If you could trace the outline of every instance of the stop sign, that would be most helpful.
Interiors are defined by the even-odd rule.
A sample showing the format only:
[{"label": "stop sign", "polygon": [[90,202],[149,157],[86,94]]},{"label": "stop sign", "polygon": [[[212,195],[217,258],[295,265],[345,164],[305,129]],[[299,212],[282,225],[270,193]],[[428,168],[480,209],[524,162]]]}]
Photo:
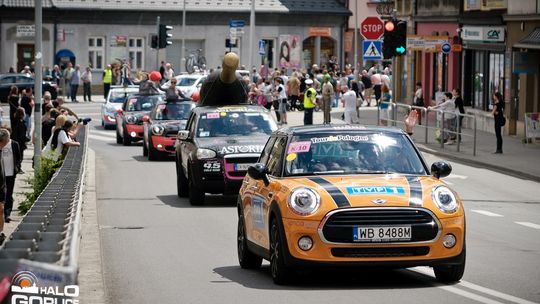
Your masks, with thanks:
[{"label": "stop sign", "polygon": [[361,24],[361,33],[364,37],[365,39],[372,40],[376,40],[380,38],[383,34],[384,32],[384,24],[382,20],[378,17],[372,17],[374,16],[370,17],[367,17]]}]

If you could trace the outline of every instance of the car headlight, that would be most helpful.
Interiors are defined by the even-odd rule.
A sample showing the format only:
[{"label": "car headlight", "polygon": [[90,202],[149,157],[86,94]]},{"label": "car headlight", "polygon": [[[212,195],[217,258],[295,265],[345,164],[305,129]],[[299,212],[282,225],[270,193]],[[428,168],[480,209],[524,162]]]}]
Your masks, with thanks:
[{"label": "car headlight", "polygon": [[164,127],[160,125],[154,125],[152,128],[152,133],[155,135],[162,135],[164,132]]},{"label": "car headlight", "polygon": [[216,156],[216,152],[212,150],[208,149],[199,148],[197,151],[196,155],[198,159],[204,159],[215,158]]},{"label": "car headlight", "polygon": [[320,205],[320,197],[318,193],[314,190],[310,188],[306,188],[302,187],[294,190],[290,195],[288,200],[288,204],[292,211],[298,214],[303,216],[310,215],[317,211]]},{"label": "car headlight", "polygon": [[446,213],[452,213],[456,212],[459,206],[456,198],[454,193],[450,189],[445,186],[438,186],[433,188],[432,193],[432,199],[440,210]]},{"label": "car headlight", "polygon": [[130,124],[134,124],[137,123],[137,116],[129,115],[127,116],[126,117],[126,123]]}]

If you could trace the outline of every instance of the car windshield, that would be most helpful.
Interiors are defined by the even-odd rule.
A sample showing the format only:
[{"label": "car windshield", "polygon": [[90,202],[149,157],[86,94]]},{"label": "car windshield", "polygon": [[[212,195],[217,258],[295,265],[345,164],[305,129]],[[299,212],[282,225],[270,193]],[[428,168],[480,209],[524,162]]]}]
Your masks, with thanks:
[{"label": "car windshield", "polygon": [[250,136],[251,135],[269,135],[278,128],[275,122],[268,113],[258,112],[211,112],[200,115],[197,127],[197,137],[224,137],[238,135]]},{"label": "car windshield", "polygon": [[286,149],[287,153],[285,157],[285,176],[304,175],[335,174],[385,174],[390,173],[423,175],[427,173],[419,156],[408,139],[403,134],[359,133],[339,134],[331,133],[323,134],[294,136]]},{"label": "car windshield", "polygon": [[181,78],[180,77],[177,81],[177,86],[191,86],[196,82],[197,78],[185,77]]},{"label": "car windshield", "polygon": [[150,111],[154,106],[156,104],[163,101],[163,99],[161,95],[150,95],[148,96],[130,96],[126,102],[125,107],[125,111],[131,112],[134,111]]},{"label": "car windshield", "polygon": [[128,91],[120,90],[116,91],[114,90],[110,92],[109,103],[123,103],[126,99],[127,95],[137,92],[135,91]]},{"label": "car windshield", "polygon": [[155,110],[152,114],[152,119],[157,120],[187,120],[190,114],[192,107],[191,103],[180,103],[168,102],[170,103],[158,104]]}]

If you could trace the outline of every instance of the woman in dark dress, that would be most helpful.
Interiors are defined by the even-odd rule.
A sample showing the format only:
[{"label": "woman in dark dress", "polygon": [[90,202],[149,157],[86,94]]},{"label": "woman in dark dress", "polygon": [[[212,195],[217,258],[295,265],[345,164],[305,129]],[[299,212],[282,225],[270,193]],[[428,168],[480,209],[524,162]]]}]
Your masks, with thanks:
[{"label": "woman in dark dress", "polygon": [[16,86],[12,86],[10,90],[8,101],[10,107],[9,114],[11,129],[13,129],[14,123],[14,117],[16,109],[20,106],[20,101],[19,103],[20,98],[19,94],[18,89]]},{"label": "woman in dark dress", "polygon": [[27,129],[25,123],[24,124],[25,111],[22,107],[18,107],[15,114],[13,121],[12,133],[11,134],[11,139],[19,144],[21,158],[20,156],[21,161],[23,159],[24,151],[27,148],[26,143],[27,138],[26,133]]},{"label": "woman in dark dress", "polygon": [[505,124],[504,111],[504,101],[501,93],[497,92],[493,94],[493,109],[492,113],[494,117],[495,127],[495,132],[497,140],[497,146],[496,150],[493,154],[502,154],[502,146],[503,142],[502,137],[502,128]]}]

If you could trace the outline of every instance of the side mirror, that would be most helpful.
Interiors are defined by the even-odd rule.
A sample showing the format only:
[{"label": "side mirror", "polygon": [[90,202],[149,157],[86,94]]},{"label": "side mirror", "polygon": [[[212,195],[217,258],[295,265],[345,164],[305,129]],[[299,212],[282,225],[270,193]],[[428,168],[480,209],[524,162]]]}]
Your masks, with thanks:
[{"label": "side mirror", "polygon": [[177,139],[183,141],[188,139],[189,135],[189,130],[180,130],[177,135]]},{"label": "side mirror", "polygon": [[450,164],[444,161],[438,161],[434,163],[433,163],[431,167],[431,171],[432,175],[438,179],[448,176],[451,172],[452,168]]},{"label": "side mirror", "polygon": [[146,115],[142,117],[142,121],[144,122],[148,122],[150,120],[149,116]]},{"label": "side mirror", "polygon": [[257,180],[263,180],[265,186],[269,186],[269,181],[267,176],[268,170],[266,166],[264,164],[260,163],[256,163],[256,164],[249,166],[247,172],[250,177]]}]

